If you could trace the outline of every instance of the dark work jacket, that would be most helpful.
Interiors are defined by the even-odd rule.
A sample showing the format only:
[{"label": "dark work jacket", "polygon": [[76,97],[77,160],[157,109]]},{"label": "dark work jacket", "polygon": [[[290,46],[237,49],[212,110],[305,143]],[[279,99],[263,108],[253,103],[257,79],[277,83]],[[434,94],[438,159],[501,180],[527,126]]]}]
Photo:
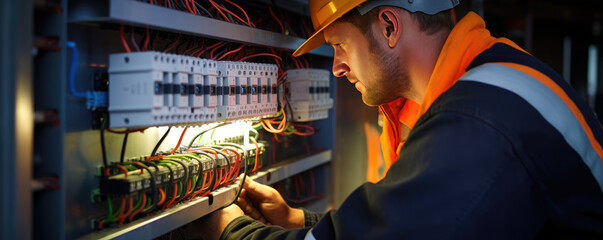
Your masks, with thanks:
[{"label": "dark work jacket", "polygon": [[[287,230],[274,226],[266,226],[247,217],[239,217],[229,224],[220,239],[546,239],[603,239],[603,167],[601,145],[603,134],[600,124],[589,107],[558,74],[541,62],[529,55],[505,44],[497,43],[474,59],[466,70],[466,74],[449,89],[438,97],[425,114],[420,117],[401,150],[400,157],[391,167],[385,178],[376,184],[366,183],[354,191],[337,210],[330,211],[314,225],[303,229]],[[317,217],[308,213],[308,217]]]}]

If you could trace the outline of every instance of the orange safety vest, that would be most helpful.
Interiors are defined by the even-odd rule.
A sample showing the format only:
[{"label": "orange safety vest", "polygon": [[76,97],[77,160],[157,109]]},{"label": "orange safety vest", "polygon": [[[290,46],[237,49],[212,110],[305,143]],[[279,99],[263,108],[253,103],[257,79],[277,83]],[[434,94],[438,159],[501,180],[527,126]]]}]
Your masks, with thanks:
[{"label": "orange safety vest", "polygon": [[380,138],[385,164],[385,173],[399,157],[400,152],[406,138],[402,139],[400,125],[403,124],[412,130],[418,119],[428,110],[431,105],[442,93],[446,91],[456,83],[459,78],[465,74],[465,70],[475,57],[496,43],[503,43],[526,52],[507,38],[496,38],[491,36],[489,31],[485,27],[485,23],[482,18],[473,12],[469,12],[460,22],[458,22],[449,35],[441,51],[429,81],[427,89],[420,104],[408,99],[398,99],[379,106],[385,117],[383,125],[383,130]]}]

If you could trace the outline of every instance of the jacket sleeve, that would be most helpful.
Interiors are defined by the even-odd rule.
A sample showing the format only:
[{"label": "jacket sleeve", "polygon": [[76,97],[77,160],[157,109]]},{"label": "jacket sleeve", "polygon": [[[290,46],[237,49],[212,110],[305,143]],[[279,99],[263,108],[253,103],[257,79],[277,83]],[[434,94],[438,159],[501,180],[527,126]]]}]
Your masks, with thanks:
[{"label": "jacket sleeve", "polygon": [[288,231],[278,226],[268,226],[247,216],[239,217],[235,219],[226,227],[221,236],[220,239],[303,239],[310,227],[314,226],[319,221],[322,216],[321,214],[302,208],[303,212],[304,212],[305,228],[296,230]]},{"label": "jacket sleeve", "polygon": [[394,164],[384,179],[376,184],[366,183],[354,191],[341,206],[339,210],[330,211],[312,228],[293,231],[270,230],[275,227],[259,227],[247,232],[245,236],[255,236],[244,239],[258,239],[265,237],[272,239],[304,238],[311,239],[503,239],[532,238],[543,223],[544,214],[536,194],[537,190],[504,132],[481,120],[467,114],[455,112],[442,112],[430,116],[426,114],[415,127],[402,150],[399,160]]}]

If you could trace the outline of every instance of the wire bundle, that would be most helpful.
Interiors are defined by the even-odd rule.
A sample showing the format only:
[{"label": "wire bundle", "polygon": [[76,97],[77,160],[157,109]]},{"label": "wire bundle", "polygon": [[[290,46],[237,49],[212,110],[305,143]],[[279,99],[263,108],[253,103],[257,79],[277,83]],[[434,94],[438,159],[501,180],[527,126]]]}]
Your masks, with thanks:
[{"label": "wire bundle", "polygon": [[[233,143],[222,143],[215,145],[199,146],[191,147],[196,138],[213,129],[227,125],[227,122],[202,131],[194,137],[189,145],[181,150],[180,146],[188,128],[184,129],[175,147],[165,155],[159,155],[157,150],[169,133],[171,128],[168,129],[155,146],[151,155],[141,161],[124,161],[123,157],[126,147],[128,133],[141,130],[121,131],[113,131],[124,134],[124,140],[119,164],[115,162],[103,168],[102,174],[105,179],[117,174],[123,174],[124,179],[136,175],[148,174],[150,178],[150,186],[141,191],[125,195],[107,195],[107,206],[108,214],[96,222],[96,228],[101,229],[109,225],[115,224],[120,225],[158,209],[166,210],[181,202],[209,195],[217,189],[234,183],[242,172],[243,176],[237,195],[238,197],[247,174],[255,174],[260,167],[259,160],[260,149],[254,137],[252,140],[256,148],[254,159],[249,157],[244,147]],[[162,182],[160,177],[162,173],[166,168],[169,172],[169,177],[165,177]],[[113,211],[117,200],[118,210]],[[248,171],[248,165],[254,166],[252,170]],[[211,167],[207,170],[208,162]]]}]

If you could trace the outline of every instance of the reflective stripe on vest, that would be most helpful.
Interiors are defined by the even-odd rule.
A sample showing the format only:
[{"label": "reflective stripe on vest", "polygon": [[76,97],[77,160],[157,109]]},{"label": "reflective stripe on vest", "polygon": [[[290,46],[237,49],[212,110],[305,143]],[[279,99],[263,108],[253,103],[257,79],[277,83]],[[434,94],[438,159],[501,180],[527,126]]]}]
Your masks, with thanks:
[{"label": "reflective stripe on vest", "polygon": [[601,153],[601,146],[594,138],[590,128],[584,120],[584,118],[564,92],[555,91],[546,85],[550,86],[555,83],[545,75],[539,76],[543,79],[538,79],[526,73],[509,66],[498,64],[483,64],[466,73],[459,81],[472,81],[490,85],[505,89],[518,95],[538,111],[543,118],[559,131],[569,145],[579,154],[586,165],[590,170],[602,190],[603,190],[603,165]]},{"label": "reflective stripe on vest", "polygon": [[316,240],[316,239],[312,233],[313,228],[309,230],[305,236],[304,240]]}]

